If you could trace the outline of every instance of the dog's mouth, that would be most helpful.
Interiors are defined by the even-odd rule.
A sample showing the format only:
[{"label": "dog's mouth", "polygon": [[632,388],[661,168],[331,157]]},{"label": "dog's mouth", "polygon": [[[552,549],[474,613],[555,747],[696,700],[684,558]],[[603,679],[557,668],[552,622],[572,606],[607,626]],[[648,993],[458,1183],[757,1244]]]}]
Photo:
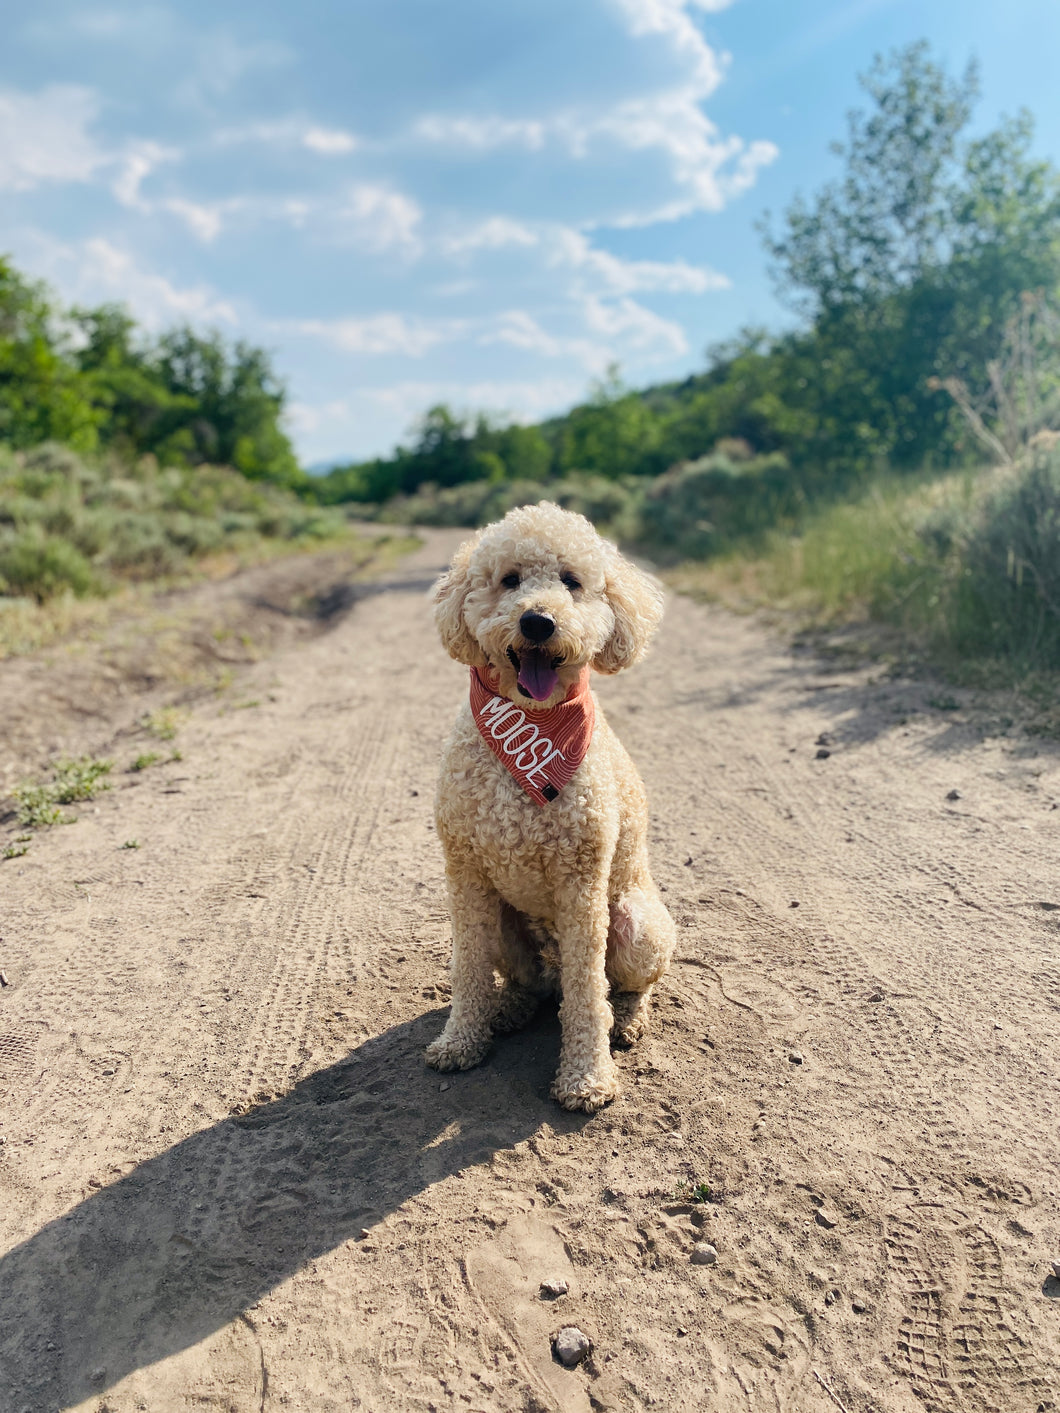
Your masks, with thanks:
[{"label": "dog's mouth", "polygon": [[545,701],[556,691],[559,681],[556,669],[564,662],[563,655],[554,656],[545,648],[526,647],[517,652],[514,647],[508,646],[506,655],[517,673],[517,682],[520,692],[538,702]]}]

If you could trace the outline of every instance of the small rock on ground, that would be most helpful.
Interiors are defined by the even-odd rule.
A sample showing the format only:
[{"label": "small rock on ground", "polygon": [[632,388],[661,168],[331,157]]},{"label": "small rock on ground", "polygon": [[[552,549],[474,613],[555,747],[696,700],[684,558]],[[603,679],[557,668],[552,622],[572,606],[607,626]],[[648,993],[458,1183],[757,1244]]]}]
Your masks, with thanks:
[{"label": "small rock on ground", "polygon": [[552,1346],[555,1357],[566,1367],[571,1368],[575,1367],[587,1357],[592,1347],[592,1343],[588,1336],[575,1326],[568,1326],[560,1329],[552,1339]]},{"label": "small rock on ground", "polygon": [[717,1260],[718,1254],[716,1248],[709,1243],[699,1242],[693,1248],[690,1259],[692,1264],[703,1265],[713,1265]]},{"label": "small rock on ground", "polygon": [[540,1291],[542,1298],[555,1299],[567,1294],[569,1290],[569,1283],[563,1278],[553,1278],[541,1282]]}]

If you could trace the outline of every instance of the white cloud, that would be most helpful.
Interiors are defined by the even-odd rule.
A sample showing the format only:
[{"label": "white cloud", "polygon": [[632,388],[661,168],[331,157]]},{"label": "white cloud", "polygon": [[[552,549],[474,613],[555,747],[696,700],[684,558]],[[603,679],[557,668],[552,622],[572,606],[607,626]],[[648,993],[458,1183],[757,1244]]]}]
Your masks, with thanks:
[{"label": "white cloud", "polygon": [[184,102],[194,107],[212,108],[214,101],[229,94],[247,74],[256,70],[273,69],[290,63],[294,57],[293,51],[283,44],[265,40],[244,42],[228,31],[216,29],[196,32],[193,58],[188,75],[176,88],[176,95]]},{"label": "white cloud", "polygon": [[300,117],[290,117],[285,119],[257,122],[221,129],[212,136],[212,144],[218,147],[259,144],[274,148],[303,148],[325,156],[340,156],[355,150],[361,145],[356,135],[345,129],[328,128]]},{"label": "white cloud", "polygon": [[456,254],[483,249],[495,250],[509,246],[533,246],[539,243],[540,234],[525,224],[504,216],[494,216],[472,226],[459,235],[450,237],[442,243],[445,253]]},{"label": "white cloud", "polygon": [[608,252],[593,247],[585,234],[569,227],[559,227],[551,235],[550,263],[569,267],[595,277],[609,292],[620,294],[628,294],[639,291],[681,292],[698,294],[730,287],[730,280],[721,273],[682,261],[667,262],[627,260]]},{"label": "white cloud", "polygon": [[584,302],[584,312],[587,325],[591,330],[611,340],[616,354],[620,343],[623,348],[643,354],[667,356],[681,355],[688,351],[688,343],[683,329],[676,322],[665,319],[627,296],[613,303],[607,303],[591,295]]},{"label": "white cloud", "polygon": [[427,321],[395,312],[384,312],[360,318],[353,317],[328,320],[310,319],[290,321],[285,327],[299,333],[324,340],[342,351],[357,354],[398,354],[411,357],[421,357],[433,347],[456,337],[464,326],[461,321]]},{"label": "white cloud", "polygon": [[635,38],[668,45],[678,66],[671,85],[594,111],[588,106],[570,107],[539,118],[508,118],[499,114],[434,114],[420,119],[412,129],[416,136],[445,147],[483,151],[517,145],[531,151],[554,147],[576,160],[588,160],[616,147],[632,153],[656,154],[666,166],[673,189],[672,196],[651,199],[634,195],[629,204],[596,223],[624,226],[647,225],[684,216],[698,210],[717,211],[754,182],[758,169],[776,158],[777,147],[763,140],[748,144],[738,137],[723,137],[702,107],[723,79],[728,60],[708,43],[689,14],[690,9],[719,11],[731,0],[610,0]]},{"label": "white cloud", "polygon": [[99,111],[99,100],[93,90],[73,85],[49,85],[35,95],[10,89],[0,90],[0,190],[27,191],[47,182],[88,182],[108,160],[107,154],[99,147],[87,130]]},{"label": "white cloud", "polygon": [[419,251],[418,228],[422,218],[421,208],[413,199],[389,187],[362,183],[351,188],[341,202],[331,224],[340,239],[347,239],[367,250],[377,252],[397,249],[411,255]]},{"label": "white cloud", "polygon": [[530,125],[509,123],[502,119],[430,119],[417,125],[420,135],[447,146],[468,146],[481,150],[513,141],[512,130],[534,127],[534,148],[553,144],[577,160],[587,160],[614,147],[637,153],[656,152],[667,166],[675,192],[669,199],[635,203],[601,223],[621,226],[644,225],[677,218],[697,210],[717,211],[754,181],[758,169],[774,160],[779,150],[769,141],[746,143],[738,137],[723,138],[700,106],[718,79],[713,70],[708,81],[704,78],[646,97],[625,101],[597,114],[567,112]]},{"label": "white cloud", "polygon": [[427,115],[417,121],[413,130],[417,136],[440,145],[472,148],[484,151],[503,146],[521,146],[531,150],[539,150],[544,144],[547,133],[547,124],[540,120],[508,119],[498,115],[466,116]]},{"label": "white cloud", "polygon": [[[686,0],[612,0],[626,17],[632,34],[638,37],[655,33],[667,37],[681,56],[690,63],[693,80],[700,97],[707,97],[721,81],[724,66],[688,15]],[[693,0],[695,7],[706,10],[725,9],[727,0],[713,3],[709,0]]]},{"label": "white cloud", "polygon": [[117,302],[127,306],[138,321],[153,331],[185,320],[198,326],[220,323],[236,326],[241,321],[233,305],[204,284],[181,287],[140,263],[134,255],[103,238],[92,238],[78,242],[64,243],[36,230],[19,234],[12,243],[17,257],[36,274],[44,277],[58,289],[65,303],[90,304]]},{"label": "white cloud", "polygon": [[355,137],[349,131],[319,127],[311,127],[303,133],[301,139],[302,145],[312,151],[325,155],[341,155],[353,151],[358,145]]},{"label": "white cloud", "polygon": [[222,230],[224,214],[237,208],[242,204],[237,201],[220,202],[209,205],[196,203],[180,198],[167,198],[159,201],[159,207],[172,213],[184,221],[195,236],[206,244],[212,242]]},{"label": "white cloud", "polygon": [[146,141],[133,143],[118,160],[119,169],[111,184],[112,193],[121,205],[141,211],[151,210],[151,204],[143,196],[141,190],[142,184],[153,171],[162,164],[178,160],[181,154],[173,148],[167,148],[153,142]]},{"label": "white cloud", "polygon": [[486,345],[501,343],[550,359],[573,358],[592,370],[600,370],[606,366],[612,356],[610,350],[596,342],[579,337],[559,336],[548,333],[527,310],[516,309],[506,311],[499,316],[495,327],[489,329],[480,336],[479,342]]}]

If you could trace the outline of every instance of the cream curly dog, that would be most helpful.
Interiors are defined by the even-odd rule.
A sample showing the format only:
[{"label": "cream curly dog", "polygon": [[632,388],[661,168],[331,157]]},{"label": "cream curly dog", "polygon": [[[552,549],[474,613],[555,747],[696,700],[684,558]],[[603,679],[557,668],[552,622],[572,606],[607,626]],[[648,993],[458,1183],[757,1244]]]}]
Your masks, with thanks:
[{"label": "cream curly dog", "polygon": [[662,588],[599,536],[586,518],[544,502],[516,509],[463,544],[433,592],[436,622],[449,655],[471,668],[471,700],[463,706],[445,750],[436,802],[437,829],[445,851],[453,929],[452,1010],[444,1031],[426,1050],[427,1061],[438,1070],[469,1069],[484,1059],[494,1033],[516,1029],[530,1018],[544,994],[560,988],[561,1056],[551,1095],[567,1108],[594,1112],[621,1092],[609,1042],[631,1044],[645,1031],[651,987],[667,969],[674,947],[674,926],[649,872],[646,797],[640,777],[588,689],[589,669],[614,674],[641,658],[662,614]]}]

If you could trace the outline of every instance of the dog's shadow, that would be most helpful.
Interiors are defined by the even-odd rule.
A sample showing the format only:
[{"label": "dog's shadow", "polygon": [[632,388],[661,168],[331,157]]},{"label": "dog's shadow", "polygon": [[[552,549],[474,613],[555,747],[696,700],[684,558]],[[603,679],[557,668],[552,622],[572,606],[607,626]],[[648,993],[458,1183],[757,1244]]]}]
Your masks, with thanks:
[{"label": "dog's shadow", "polygon": [[0,1259],[0,1405],[12,1408],[66,1406],[103,1391],[130,1372],[185,1349],[223,1327],[303,1265],[359,1234],[422,1190],[532,1135],[545,1122],[562,1131],[577,1129],[586,1116],[566,1114],[546,1097],[559,1050],[555,1009],[519,1035],[501,1038],[483,1067],[446,1078],[426,1068],[421,1050],[442,1026],[439,1011],[395,1027],[362,1045],[344,1061],[310,1076],[285,1095],[194,1134],[81,1202]]}]

